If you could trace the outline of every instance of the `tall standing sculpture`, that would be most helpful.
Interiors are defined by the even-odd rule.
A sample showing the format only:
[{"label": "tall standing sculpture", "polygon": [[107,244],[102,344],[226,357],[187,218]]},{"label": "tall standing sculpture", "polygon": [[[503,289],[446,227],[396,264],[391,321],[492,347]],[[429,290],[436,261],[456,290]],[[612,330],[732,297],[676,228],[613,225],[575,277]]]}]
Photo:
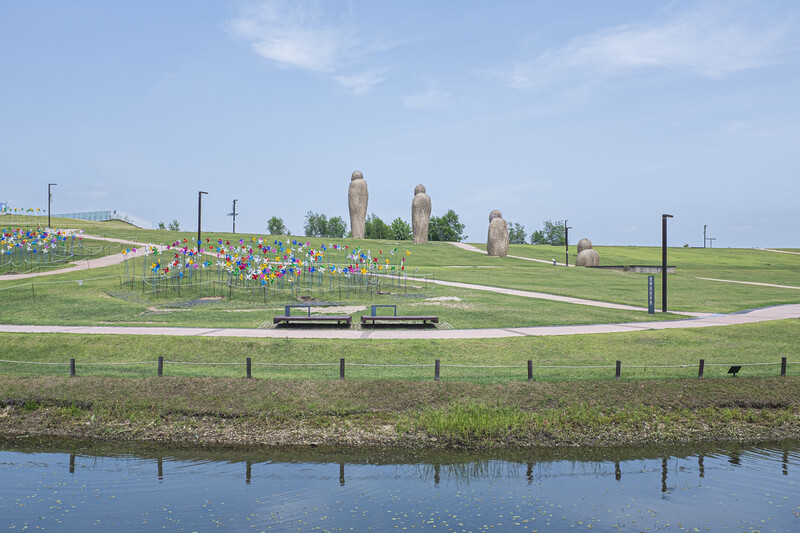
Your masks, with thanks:
[{"label": "tall standing sculpture", "polygon": [[348,193],[348,198],[350,218],[351,236],[355,239],[365,239],[365,225],[368,201],[368,191],[366,182],[361,171],[356,170],[352,173]]},{"label": "tall standing sculpture", "polygon": [[426,188],[421,184],[415,187],[412,203],[412,217],[413,239],[413,244],[426,244],[428,240],[429,225],[432,205],[430,197],[426,193]]},{"label": "tall standing sculpture", "polygon": [[507,255],[509,247],[509,233],[507,224],[499,210],[494,210],[490,213],[489,220],[490,221],[487,242],[487,253],[489,256],[504,257]]}]

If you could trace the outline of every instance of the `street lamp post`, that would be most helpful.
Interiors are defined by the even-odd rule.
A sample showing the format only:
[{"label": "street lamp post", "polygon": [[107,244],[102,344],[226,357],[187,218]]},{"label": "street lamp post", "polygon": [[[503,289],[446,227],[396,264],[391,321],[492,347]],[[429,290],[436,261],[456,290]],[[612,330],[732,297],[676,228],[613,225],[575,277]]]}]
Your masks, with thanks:
[{"label": "street lamp post", "polygon": [[55,186],[58,184],[53,183],[49,183],[48,186],[48,210],[47,208],[48,216],[48,227],[51,227],[51,203],[52,199],[51,186]]},{"label": "street lamp post", "polygon": [[232,231],[235,235],[235,222],[237,213],[236,212],[236,203],[239,199],[234,199],[233,201],[233,205],[232,212],[227,215],[233,217],[233,226]]},{"label": "street lamp post", "polygon": [[204,191],[199,191],[198,198],[198,228],[197,233],[198,251],[201,245],[201,218],[202,196],[204,194],[209,194]]},{"label": "street lamp post", "polygon": [[667,313],[667,218],[673,218],[673,216],[668,214],[662,214],[662,312]]},{"label": "street lamp post", "polygon": [[567,224],[568,220],[564,220],[565,234],[565,266],[569,266],[569,257],[568,259],[569,251],[568,253],[569,247],[568,230],[571,229]]}]

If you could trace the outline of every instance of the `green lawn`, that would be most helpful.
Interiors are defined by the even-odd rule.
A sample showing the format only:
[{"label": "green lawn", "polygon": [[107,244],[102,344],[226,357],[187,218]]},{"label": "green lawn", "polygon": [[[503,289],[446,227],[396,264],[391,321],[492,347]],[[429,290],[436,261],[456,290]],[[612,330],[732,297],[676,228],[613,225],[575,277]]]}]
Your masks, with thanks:
[{"label": "green lawn", "polygon": [[47,365],[0,363],[0,373],[19,375],[66,375],[70,358],[77,359],[78,375],[151,376],[156,374],[156,361],[159,355],[167,361],[165,375],[175,376],[244,377],[246,357],[253,359],[253,376],[264,379],[334,380],[339,378],[339,358],[345,358],[348,365],[369,365],[347,367],[347,379],[433,380],[435,359],[441,360],[441,379],[487,383],[527,380],[526,360],[533,361],[536,381],[613,380],[615,360],[622,360],[622,379],[696,378],[700,359],[705,359],[705,377],[724,377],[731,364],[745,364],[740,377],[762,377],[779,376],[781,356],[789,357],[788,375],[800,376],[800,364],[794,340],[800,335],[800,320],[785,320],[748,325],[611,334],[474,340],[417,340],[393,341],[325,339],[321,340],[74,335],[70,334],[0,334],[5,359],[42,363]]}]

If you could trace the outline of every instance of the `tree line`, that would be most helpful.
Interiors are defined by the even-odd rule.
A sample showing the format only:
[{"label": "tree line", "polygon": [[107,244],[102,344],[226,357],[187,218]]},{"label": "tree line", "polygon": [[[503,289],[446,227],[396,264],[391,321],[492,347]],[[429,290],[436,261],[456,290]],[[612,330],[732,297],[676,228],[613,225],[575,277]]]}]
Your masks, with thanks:
[{"label": "tree line", "polygon": [[[508,223],[510,244],[542,244],[565,245],[565,228],[564,221],[545,220],[541,230],[535,230],[530,234],[529,239],[524,226],[518,223]],[[397,240],[411,240],[413,236],[411,224],[399,217],[387,224],[373,212],[365,220],[365,238],[370,239]],[[324,214],[309,211],[306,215],[303,230],[305,236],[339,238],[350,238],[345,220],[340,216],[328,217]],[[428,241],[460,242],[468,238],[463,233],[465,225],[460,223],[458,214],[451,209],[441,216],[431,216],[429,224]],[[266,222],[269,235],[291,235],[290,231],[281,217],[273,216]],[[179,231],[180,227],[177,219],[166,225],[162,220],[158,225],[158,229],[163,230]]]},{"label": "tree line", "polygon": [[[397,240],[412,240],[413,234],[411,223],[398,217],[388,224],[373,212],[365,220],[365,238],[370,239]],[[350,238],[350,233],[347,229],[347,225],[342,217],[336,216],[329,218],[325,214],[309,211],[305,217],[303,232],[304,236],[339,238]],[[451,241],[460,242],[468,237],[464,233],[465,224],[460,223],[458,215],[452,209],[441,216],[432,216],[429,223],[428,240],[433,241]],[[267,229],[270,235],[290,235],[290,231],[286,226],[282,218],[273,215],[267,222]]]}]

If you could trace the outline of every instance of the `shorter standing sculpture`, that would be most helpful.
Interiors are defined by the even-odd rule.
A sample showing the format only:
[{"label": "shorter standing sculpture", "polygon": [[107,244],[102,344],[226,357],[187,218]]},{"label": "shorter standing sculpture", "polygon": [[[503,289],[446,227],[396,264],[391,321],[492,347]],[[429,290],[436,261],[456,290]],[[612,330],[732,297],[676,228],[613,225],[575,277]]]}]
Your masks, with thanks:
[{"label": "shorter standing sculpture", "polygon": [[429,225],[432,205],[430,197],[426,193],[426,188],[421,184],[415,187],[412,203],[412,217],[413,239],[413,244],[426,244],[428,240]]},{"label": "shorter standing sculpture", "polygon": [[361,171],[356,170],[352,173],[348,193],[348,198],[350,218],[351,236],[355,239],[365,239],[365,228],[368,200],[368,191],[366,182]]},{"label": "shorter standing sculpture", "polygon": [[487,243],[487,253],[489,256],[504,257],[507,255],[509,247],[509,233],[507,224],[499,210],[494,210],[490,213],[489,220],[489,225]]},{"label": "shorter standing sculpture", "polygon": [[593,267],[599,266],[599,253],[594,249],[590,239],[582,238],[578,243],[577,247],[578,253],[575,264],[576,266]]}]

